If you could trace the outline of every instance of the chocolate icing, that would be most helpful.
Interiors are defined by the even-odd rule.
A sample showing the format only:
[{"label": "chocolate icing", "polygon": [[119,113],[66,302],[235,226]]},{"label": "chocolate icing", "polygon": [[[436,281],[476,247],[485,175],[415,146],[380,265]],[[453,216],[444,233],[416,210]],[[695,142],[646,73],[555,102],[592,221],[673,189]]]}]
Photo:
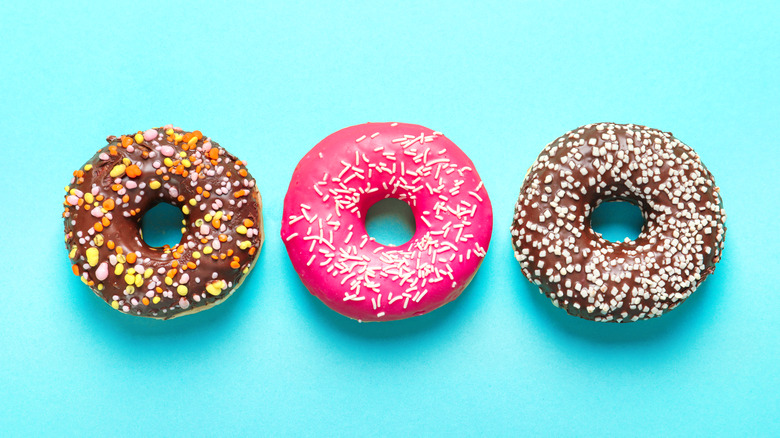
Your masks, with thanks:
[{"label": "chocolate icing", "polygon": [[[169,126],[126,136],[106,138],[109,144],[101,149],[77,171],[66,189],[64,220],[66,245],[76,274],[99,296],[116,309],[134,315],[166,319],[198,311],[224,300],[238,287],[255,262],[263,242],[261,199],[254,180],[247,171],[245,164],[197,131],[190,133]],[[145,244],[140,233],[140,221],[145,212],[162,201],[182,209],[185,217],[185,231],[180,242],[172,247],[155,248]]]},{"label": "chocolate icing", "polygon": [[[596,321],[634,321],[658,316],[682,303],[714,269],[722,254],[725,232],[725,213],[720,195],[713,178],[694,151],[671,134],[642,126],[603,123],[587,125],[566,133],[546,146],[528,172],[520,193],[511,230],[513,247],[524,275],[558,306],[575,316]],[[590,228],[590,215],[600,202],[622,200],[641,206],[645,222],[642,232],[635,241],[608,242]]]}]

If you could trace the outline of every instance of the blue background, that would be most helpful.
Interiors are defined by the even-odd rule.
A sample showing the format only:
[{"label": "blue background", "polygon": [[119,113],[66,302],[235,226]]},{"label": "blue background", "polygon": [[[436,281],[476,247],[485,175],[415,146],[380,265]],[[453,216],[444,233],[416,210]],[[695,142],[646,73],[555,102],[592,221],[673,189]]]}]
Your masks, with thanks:
[{"label": "blue background", "polygon": [[[485,2],[368,3],[274,2],[220,6],[215,2],[4,3],[0,8],[0,120],[2,240],[0,255],[0,435],[234,435],[453,435],[780,435],[778,303],[778,152],[780,52],[779,9],[774,3],[716,2],[546,2],[501,4]],[[604,325],[576,319],[555,308],[524,279],[512,254],[508,229],[524,173],[546,143],[573,127],[599,121],[640,123],[667,130],[697,150],[721,187],[728,217],[725,254],[715,273],[683,306],[660,319],[626,325]],[[397,121],[421,124],[442,131],[471,156],[491,196],[495,215],[493,243],[478,275],[460,299],[429,315],[395,323],[358,324],[330,311],[306,292],[292,269],[279,236],[283,197],[295,164],[314,144],[337,129],[368,121]],[[257,267],[235,298],[210,311],[168,322],[128,317],[110,309],[72,274],[63,241],[62,200],[70,175],[112,136],[168,123],[205,132],[247,162],[264,196],[267,239]]]}]

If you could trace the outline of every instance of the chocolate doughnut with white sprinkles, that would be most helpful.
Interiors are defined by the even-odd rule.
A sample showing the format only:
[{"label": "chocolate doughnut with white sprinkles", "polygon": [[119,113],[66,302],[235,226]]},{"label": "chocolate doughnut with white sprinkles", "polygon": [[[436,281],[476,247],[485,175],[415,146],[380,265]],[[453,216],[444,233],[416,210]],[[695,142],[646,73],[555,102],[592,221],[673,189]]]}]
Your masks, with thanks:
[{"label": "chocolate doughnut with white sprinkles", "polygon": [[[643,126],[628,124],[599,123],[586,125],[568,132],[546,146],[527,173],[516,206],[511,232],[512,245],[524,275],[558,306],[571,314],[585,319],[606,322],[626,322],[657,317],[674,308],[687,299],[714,269],[723,252],[726,217],[721,197],[712,175],[694,151],[671,134]],[[627,201],[640,206],[645,222],[642,231],[635,241],[609,242],[590,228],[591,214],[600,203],[613,200]]]},{"label": "chocolate doughnut with white sprinkles", "polygon": [[[120,137],[108,136],[108,145],[102,148],[74,174],[66,190],[64,206],[65,241],[75,274],[97,294],[116,310],[133,315],[164,319],[197,312],[222,302],[238,288],[257,260],[263,241],[262,203],[255,181],[246,169],[246,165],[199,131],[187,132],[170,125]],[[158,203],[168,203],[180,208],[184,215],[182,240],[174,246],[152,247],[146,244],[141,236],[140,221],[146,212]]]}]

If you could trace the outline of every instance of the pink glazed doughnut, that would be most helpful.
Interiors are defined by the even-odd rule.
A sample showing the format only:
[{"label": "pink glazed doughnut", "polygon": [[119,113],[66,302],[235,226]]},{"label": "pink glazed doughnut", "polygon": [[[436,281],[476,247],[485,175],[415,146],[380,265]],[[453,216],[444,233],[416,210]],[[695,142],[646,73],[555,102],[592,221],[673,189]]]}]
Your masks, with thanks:
[{"label": "pink glazed doughnut", "polygon": [[[285,199],[281,234],[294,268],[309,291],[336,312],[359,321],[385,321],[402,319],[425,314],[457,298],[473,278],[487,251],[491,237],[493,217],[491,204],[483,183],[470,159],[453,143],[440,133],[418,125],[395,123],[368,123],[343,129],[327,137],[304,156],[294,171]],[[416,230],[412,240],[400,246],[384,245],[368,236],[365,225],[366,213],[374,203],[389,196],[409,203],[415,218]]]}]

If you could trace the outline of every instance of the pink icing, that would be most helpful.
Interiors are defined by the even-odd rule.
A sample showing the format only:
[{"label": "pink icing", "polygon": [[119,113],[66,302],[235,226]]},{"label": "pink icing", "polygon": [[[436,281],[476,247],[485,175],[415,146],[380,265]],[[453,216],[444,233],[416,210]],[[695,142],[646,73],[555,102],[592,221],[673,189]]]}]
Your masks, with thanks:
[{"label": "pink icing", "polygon": [[[469,158],[453,143],[440,133],[418,125],[394,123],[369,123],[343,129],[327,137],[302,158],[295,170],[285,199],[281,235],[293,265],[307,289],[334,310],[348,317],[364,321],[398,320],[427,313],[457,298],[476,272],[488,248],[492,230],[492,207],[483,183]],[[416,231],[411,241],[399,246],[383,245],[368,236],[365,227],[365,214],[374,203],[389,196],[409,203],[416,220]]]}]

